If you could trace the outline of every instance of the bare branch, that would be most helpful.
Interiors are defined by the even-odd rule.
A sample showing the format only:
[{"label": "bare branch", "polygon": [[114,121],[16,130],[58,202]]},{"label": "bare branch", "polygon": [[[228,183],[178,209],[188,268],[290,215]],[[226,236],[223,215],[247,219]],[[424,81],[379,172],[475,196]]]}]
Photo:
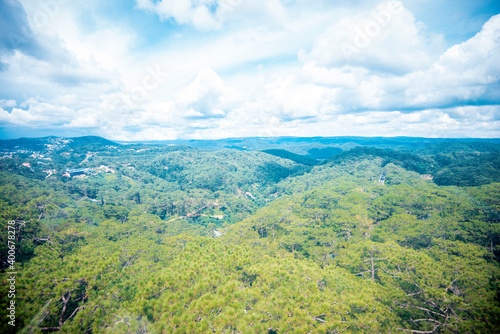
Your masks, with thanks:
[{"label": "bare branch", "polygon": [[422,291],[419,292],[411,294],[408,294],[407,297],[414,296],[415,295],[422,294]]},{"label": "bare branch", "polygon": [[313,320],[315,320],[321,322],[321,323],[325,323],[325,321],[319,317],[325,316],[327,314],[320,314],[322,315],[314,316],[313,315]]},{"label": "bare branch", "polygon": [[413,307],[424,311],[438,315],[444,318],[447,317],[443,314],[442,314],[432,311],[428,309],[416,306],[411,306]]},{"label": "bare branch", "polygon": [[62,295],[63,307],[59,321],[60,328],[61,327],[62,327],[64,323],[63,321],[65,310],[66,312],[67,305],[71,297],[71,291],[70,291],[67,298],[64,297],[64,295]]},{"label": "bare branch", "polygon": [[70,320],[78,311],[87,307],[88,306],[81,306],[77,308],[76,308],[70,316],[66,319],[65,324],[66,322],[66,321]]},{"label": "bare branch", "polygon": [[441,325],[437,325],[432,331],[423,331],[411,330],[398,328],[398,330],[407,332],[411,333],[422,334],[432,334],[436,332],[437,328],[441,327],[439,326]]}]

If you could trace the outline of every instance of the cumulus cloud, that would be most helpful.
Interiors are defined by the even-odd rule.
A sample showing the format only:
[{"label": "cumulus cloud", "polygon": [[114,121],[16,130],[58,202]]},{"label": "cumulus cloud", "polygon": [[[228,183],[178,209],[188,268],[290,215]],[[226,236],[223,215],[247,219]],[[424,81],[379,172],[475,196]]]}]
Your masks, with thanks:
[{"label": "cumulus cloud", "polygon": [[17,104],[18,103],[14,100],[12,100],[0,99],[0,108],[12,108],[16,106]]},{"label": "cumulus cloud", "polygon": [[[64,33],[73,30],[69,24],[65,30],[59,26],[59,21],[66,19],[72,15],[61,15],[67,9],[63,7],[64,0],[48,2],[41,2],[9,0],[0,3],[0,25],[4,28],[0,29],[0,58],[2,74],[0,78],[0,84],[4,96],[21,101],[27,97],[42,96],[45,101],[68,93],[72,88],[79,90],[84,86],[89,93],[89,86],[93,86],[95,90],[105,88],[112,80],[110,73],[97,66],[95,59],[83,59],[74,56],[84,52],[75,52],[67,46]],[[74,35],[67,40],[77,40]],[[100,50],[106,49],[101,46],[94,48]],[[73,89],[72,93],[82,93]],[[113,44],[107,41],[107,45]]]},{"label": "cumulus cloud", "polygon": [[191,25],[200,30],[211,30],[221,28],[224,13],[232,8],[233,3],[237,3],[232,0],[224,0],[220,1],[214,0],[166,0],[154,2],[150,0],[136,0],[136,4],[138,8],[156,13],[164,20],[173,20],[179,24],[184,25]]},{"label": "cumulus cloud", "polygon": [[253,136],[346,136],[355,134],[361,136],[407,136],[409,135],[433,138],[452,137],[466,137],[477,138],[484,137],[485,132],[494,137],[500,135],[500,123],[498,119],[499,113],[498,109],[490,106],[468,107],[459,108],[464,117],[456,117],[457,109],[430,109],[408,113],[396,111],[385,112],[377,111],[361,112],[353,114],[322,115],[320,120],[308,122],[299,121],[283,122],[278,118],[270,115],[257,119],[252,117],[247,113],[238,111],[219,121],[217,129],[201,130],[191,133],[192,138],[211,138]]},{"label": "cumulus cloud", "polygon": [[500,15],[496,15],[485,24],[480,32],[467,41],[449,48],[429,69],[410,74],[404,78],[408,86],[405,94],[409,99],[409,105],[416,107],[427,107],[432,106],[447,107],[451,105],[470,104],[500,104],[500,64],[498,60],[500,56]]},{"label": "cumulus cloud", "polygon": [[[479,33],[467,41],[448,49],[432,63],[424,68],[412,71],[406,74],[395,74],[387,75],[375,70],[366,64],[329,66],[313,61],[304,64],[301,75],[303,79],[315,84],[328,87],[335,90],[338,102],[344,112],[357,112],[369,110],[384,110],[389,111],[398,110],[410,112],[418,109],[458,107],[466,105],[498,105],[500,101],[499,85],[500,81],[500,66],[497,61],[500,57],[500,14],[490,19]],[[418,60],[419,54],[413,57]]]},{"label": "cumulus cloud", "polygon": [[35,33],[30,25],[25,11],[22,5],[17,0],[8,0],[0,2],[0,54],[13,53],[16,49],[26,54],[37,58],[41,58],[45,59],[49,50],[44,47],[35,37]]},{"label": "cumulus cloud", "polygon": [[[155,35],[155,43],[148,40],[135,27],[103,17],[94,7],[102,2],[90,0],[89,8],[78,2],[60,5],[43,27],[35,25],[39,2],[7,0],[1,4],[8,14],[0,14],[0,26],[7,21],[14,25],[7,31],[18,33],[31,28],[31,40],[13,47],[0,32],[0,128],[54,129],[55,133],[91,133],[118,140],[135,140],[261,136],[408,135],[438,137],[449,136],[498,136],[500,127],[500,16],[493,16],[477,34],[462,43],[446,48],[441,35],[429,31],[401,1],[355,2],[340,1],[340,8],[328,1],[232,0],[137,0],[133,14],[148,20],[141,22],[150,32],[159,27],[165,38]],[[142,11],[150,11],[164,20],[146,14]],[[53,45],[51,53],[46,52],[45,45]],[[137,47],[145,44],[147,48],[142,50]],[[88,17],[90,24],[81,20]]]},{"label": "cumulus cloud", "polygon": [[13,108],[10,113],[2,108],[0,110],[0,123],[5,123],[15,125],[20,125],[33,127],[38,126],[43,126],[50,124],[55,127],[60,126],[71,120],[75,115],[75,111],[68,107],[55,105],[49,103],[38,101],[34,99],[29,99],[18,108]]},{"label": "cumulus cloud", "polygon": [[212,68],[206,68],[201,70],[192,83],[179,93],[176,103],[179,109],[184,111],[185,118],[217,118],[226,116],[226,110],[231,109],[236,101],[238,100],[239,94],[236,90],[226,87],[223,81]]},{"label": "cumulus cloud", "polygon": [[[331,112],[334,107],[330,103],[335,92],[316,85],[298,82],[292,75],[284,78],[280,78],[267,84],[263,93],[260,99],[261,107],[268,115],[272,115],[281,121],[288,122],[299,119],[308,119],[316,117],[322,114]],[[331,110],[324,110],[326,108]]]},{"label": "cumulus cloud", "polygon": [[262,23],[283,24],[286,22],[286,8],[281,4],[280,0],[162,0],[158,1],[146,0],[136,0],[136,4],[137,8],[157,14],[162,20],[172,20],[176,23],[182,25],[188,25],[203,31],[221,29],[226,21],[251,20],[254,24],[257,20]]},{"label": "cumulus cloud", "polygon": [[326,31],[316,38],[313,49],[308,53],[301,51],[300,58],[305,62],[313,62],[325,67],[338,67],[346,64],[352,66],[361,66],[377,72],[406,73],[429,66],[433,60],[440,48],[444,44],[441,36],[427,34],[423,25],[417,21],[411,12],[405,8],[401,1],[390,0],[383,2],[373,9],[350,16],[344,18],[330,26]]}]

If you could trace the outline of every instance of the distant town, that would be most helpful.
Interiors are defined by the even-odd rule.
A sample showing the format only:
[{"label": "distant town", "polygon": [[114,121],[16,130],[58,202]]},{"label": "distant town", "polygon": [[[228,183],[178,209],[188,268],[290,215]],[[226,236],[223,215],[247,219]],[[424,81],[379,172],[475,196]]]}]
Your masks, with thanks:
[{"label": "distant town", "polygon": [[[0,147],[0,159],[5,160],[12,160],[10,169],[18,169],[33,173],[44,173],[46,178],[55,177],[78,178],[84,178],[94,176],[103,173],[116,173],[116,168],[103,164],[96,166],[91,166],[91,160],[96,158],[103,154],[104,155],[121,151],[119,145],[98,137],[86,137],[73,139],[52,137],[47,138],[10,140],[4,141]],[[87,151],[82,147],[92,143],[94,141],[99,152]],[[127,151],[134,150],[127,147]]]}]

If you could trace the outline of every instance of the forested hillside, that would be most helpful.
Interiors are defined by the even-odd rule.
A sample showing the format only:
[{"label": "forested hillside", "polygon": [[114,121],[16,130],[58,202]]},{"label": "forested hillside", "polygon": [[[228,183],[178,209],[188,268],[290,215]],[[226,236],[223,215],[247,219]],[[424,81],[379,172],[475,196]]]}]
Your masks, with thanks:
[{"label": "forested hillside", "polygon": [[[353,138],[341,140],[297,139],[275,139],[273,146],[232,149],[211,146],[209,150],[183,145],[134,144],[124,145],[93,137],[80,139],[49,138],[5,145],[0,160],[0,213],[5,232],[0,235],[1,279],[0,333],[347,333],[497,333],[500,326],[500,145],[473,141],[434,144],[431,140],[373,139],[375,146],[347,145]],[[15,328],[8,324],[10,300],[15,300]],[[16,271],[15,298],[9,298],[11,272]]]}]

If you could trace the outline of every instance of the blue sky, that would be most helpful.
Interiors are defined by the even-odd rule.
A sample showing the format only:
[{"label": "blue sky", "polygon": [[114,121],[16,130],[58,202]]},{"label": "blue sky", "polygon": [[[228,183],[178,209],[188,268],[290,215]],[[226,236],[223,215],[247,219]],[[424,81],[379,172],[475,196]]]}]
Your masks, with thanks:
[{"label": "blue sky", "polygon": [[498,1],[405,0],[401,1],[251,0],[88,0],[84,2],[64,0],[0,0],[0,138],[96,135],[116,140],[155,140],[185,138],[220,138],[250,136],[343,136],[500,137],[500,5]]}]

